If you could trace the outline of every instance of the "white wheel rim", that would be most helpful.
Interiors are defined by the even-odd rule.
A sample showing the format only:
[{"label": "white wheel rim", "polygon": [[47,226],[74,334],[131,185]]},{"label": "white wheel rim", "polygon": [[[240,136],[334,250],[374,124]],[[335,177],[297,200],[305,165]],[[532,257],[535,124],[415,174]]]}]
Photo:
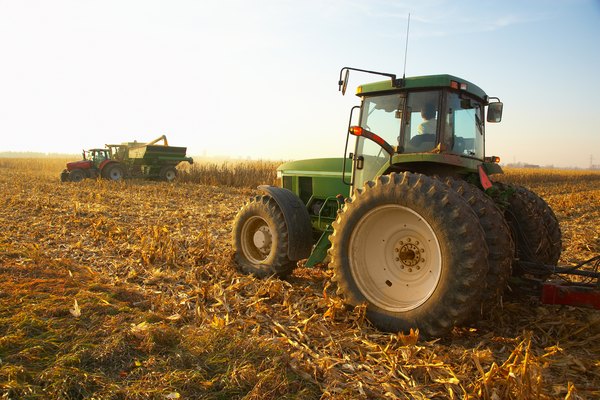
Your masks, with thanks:
[{"label": "white wheel rim", "polygon": [[176,172],[173,170],[167,170],[165,174],[165,178],[167,181],[171,181],[175,179],[176,175]]},{"label": "white wheel rim", "polygon": [[121,179],[122,175],[121,170],[118,168],[112,168],[110,172],[110,176],[112,180],[117,180]]},{"label": "white wheel rim", "polygon": [[417,308],[428,300],[434,292],[439,282],[441,274],[441,249],[435,233],[429,224],[416,212],[406,207],[391,204],[378,207],[371,210],[361,218],[351,235],[349,245],[349,261],[351,273],[360,291],[370,303],[382,309],[392,312],[404,312]]},{"label": "white wheel rim", "polygon": [[265,261],[269,256],[272,250],[273,241],[272,238],[272,232],[267,222],[259,216],[255,216],[248,218],[242,227],[241,234],[241,249],[245,257],[253,264],[258,264]]}]

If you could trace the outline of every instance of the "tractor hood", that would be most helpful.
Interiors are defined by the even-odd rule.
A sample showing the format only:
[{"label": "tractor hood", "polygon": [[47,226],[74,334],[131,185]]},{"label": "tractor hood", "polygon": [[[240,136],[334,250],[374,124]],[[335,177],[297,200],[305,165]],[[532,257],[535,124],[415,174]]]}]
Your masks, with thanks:
[{"label": "tractor hood", "polygon": [[92,161],[88,160],[79,160],[81,161],[69,162],[66,166],[68,171],[71,171],[75,169],[88,169],[92,166]]}]

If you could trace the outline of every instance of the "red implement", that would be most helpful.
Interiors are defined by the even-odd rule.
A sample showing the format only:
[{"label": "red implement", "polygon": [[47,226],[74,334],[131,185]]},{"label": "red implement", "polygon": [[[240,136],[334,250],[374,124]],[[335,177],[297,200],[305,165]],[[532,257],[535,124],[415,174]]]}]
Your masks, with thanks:
[{"label": "red implement", "polygon": [[600,309],[600,288],[592,286],[584,286],[572,283],[545,282],[542,286],[541,302],[545,304],[554,304],[567,305]]}]

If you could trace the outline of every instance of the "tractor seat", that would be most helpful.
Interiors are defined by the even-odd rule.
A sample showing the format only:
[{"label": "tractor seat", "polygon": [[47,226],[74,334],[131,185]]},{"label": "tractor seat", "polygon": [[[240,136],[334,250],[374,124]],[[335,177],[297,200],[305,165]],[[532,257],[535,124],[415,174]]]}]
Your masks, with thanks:
[{"label": "tractor seat", "polygon": [[426,152],[432,150],[435,146],[436,135],[432,134],[422,134],[414,137],[410,140],[405,149],[406,154],[407,153],[422,152]]}]

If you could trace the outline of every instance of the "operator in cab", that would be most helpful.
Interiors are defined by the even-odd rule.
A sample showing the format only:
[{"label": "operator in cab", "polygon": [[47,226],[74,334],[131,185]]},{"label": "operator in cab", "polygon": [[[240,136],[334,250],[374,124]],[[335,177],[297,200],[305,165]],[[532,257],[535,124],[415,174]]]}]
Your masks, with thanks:
[{"label": "operator in cab", "polygon": [[421,117],[423,118],[423,122],[419,125],[417,130],[418,134],[431,134],[435,135],[437,128],[436,109],[434,105],[428,102],[421,111]]}]

